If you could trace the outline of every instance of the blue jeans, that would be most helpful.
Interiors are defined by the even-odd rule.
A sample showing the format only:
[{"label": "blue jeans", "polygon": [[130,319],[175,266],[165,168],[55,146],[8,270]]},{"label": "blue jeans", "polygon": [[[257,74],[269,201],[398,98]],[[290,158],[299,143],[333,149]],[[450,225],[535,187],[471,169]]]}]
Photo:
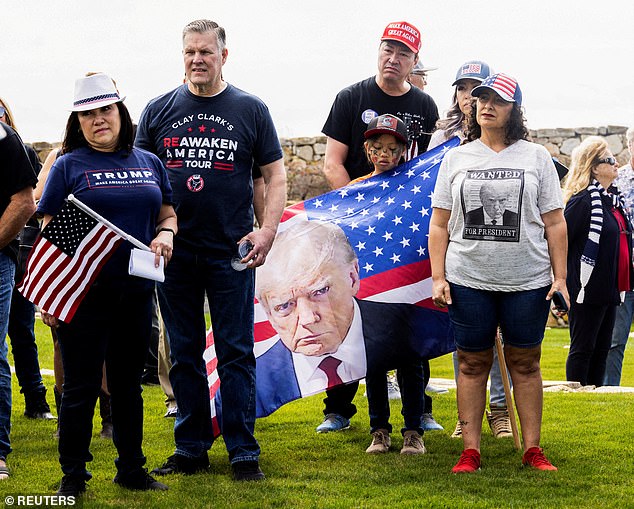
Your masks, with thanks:
[{"label": "blue jeans", "polygon": [[[423,397],[425,385],[421,360],[414,358],[409,364],[397,366],[397,377],[401,395],[402,407],[401,413],[404,419],[404,426],[400,432],[413,430],[422,435],[421,420],[424,409],[424,401]],[[389,422],[390,414],[390,408],[385,370],[366,374],[366,385],[370,422],[371,433],[384,428],[391,433],[392,427]]]},{"label": "blue jeans", "polygon": [[86,480],[92,477],[86,469],[86,463],[93,459],[89,449],[92,435],[92,424],[95,405],[101,388],[103,365],[105,360],[108,389],[111,395],[111,406],[113,430],[113,441],[119,456],[114,461],[120,476],[138,473],[145,463],[146,459],[142,451],[143,427],[143,405],[141,379],[151,332],[151,313],[153,286],[140,279],[131,276],[118,286],[102,285],[99,281],[92,286],[69,325],[62,323],[57,331],[64,370],[63,394],[59,417],[59,443],[60,463],[63,473]]},{"label": "blue jeans", "polygon": [[18,292],[14,291],[12,296],[8,331],[15,367],[16,375],[22,392],[25,396],[28,400],[28,395],[36,393],[46,393],[40,370],[36,340],[34,332],[35,316],[35,306]]},{"label": "blue jeans", "polygon": [[543,340],[550,304],[546,299],[550,286],[529,290],[509,292],[480,290],[451,283],[452,304],[447,307],[454,330],[455,343],[460,350],[478,352],[493,348],[498,325],[502,332],[505,344],[520,348],[534,348],[539,346]]},{"label": "blue jeans", "polygon": [[259,460],[260,448],[254,436],[255,416],[255,365],[253,329],[254,321],[254,274],[252,270],[236,271],[230,267],[230,259],[220,259],[195,254],[182,245],[177,245],[165,273],[166,281],[158,286],[160,310],[168,333],[172,364],[170,379],[179,409],[174,431],[177,454],[190,458],[195,458],[205,454],[213,443],[209,390],[203,353],[206,345],[206,329],[203,299],[207,296],[213,328],[221,396],[221,429],[231,463]]},{"label": "blue jeans", "polygon": [[625,300],[616,310],[615,322],[612,335],[610,348],[607,358],[604,385],[609,386],[620,386],[622,368],[626,346],[628,340],[634,314],[634,292],[628,291],[625,295]]},{"label": "blue jeans", "polygon": [[12,394],[11,393],[11,373],[8,361],[8,351],[6,339],[8,327],[9,313],[12,292],[14,284],[15,262],[4,253],[0,252],[0,459],[6,459],[6,456],[11,452],[10,439],[10,429]]}]

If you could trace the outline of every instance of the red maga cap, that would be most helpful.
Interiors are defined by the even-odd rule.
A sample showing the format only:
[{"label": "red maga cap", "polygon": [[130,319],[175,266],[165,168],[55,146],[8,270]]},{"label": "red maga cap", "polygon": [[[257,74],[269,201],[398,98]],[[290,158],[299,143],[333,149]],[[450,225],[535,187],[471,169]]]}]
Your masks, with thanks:
[{"label": "red maga cap", "polygon": [[420,31],[414,26],[408,22],[403,21],[389,23],[385,29],[381,41],[391,40],[399,42],[407,46],[412,51],[417,54],[419,52],[421,45]]}]

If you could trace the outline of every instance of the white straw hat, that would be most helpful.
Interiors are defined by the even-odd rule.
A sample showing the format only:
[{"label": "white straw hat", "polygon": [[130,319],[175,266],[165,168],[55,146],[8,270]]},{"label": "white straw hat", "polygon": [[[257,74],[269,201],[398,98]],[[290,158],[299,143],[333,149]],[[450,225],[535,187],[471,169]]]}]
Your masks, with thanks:
[{"label": "white straw hat", "polygon": [[108,75],[101,73],[77,79],[75,83],[74,97],[73,106],[71,110],[75,112],[84,111],[98,108],[122,101],[126,98],[121,97],[112,79]]}]

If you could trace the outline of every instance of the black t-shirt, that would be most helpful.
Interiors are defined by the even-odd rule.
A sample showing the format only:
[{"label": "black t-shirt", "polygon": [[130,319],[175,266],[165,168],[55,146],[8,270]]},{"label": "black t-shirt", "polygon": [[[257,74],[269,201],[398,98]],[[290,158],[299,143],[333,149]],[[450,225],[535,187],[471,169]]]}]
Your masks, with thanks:
[{"label": "black t-shirt", "polygon": [[[21,139],[15,131],[5,124],[0,122],[0,216],[4,213],[13,195],[28,187],[35,187],[37,180],[35,172],[28,157],[24,146]],[[3,248],[1,251],[10,256],[15,260],[17,249],[17,239]]]},{"label": "black t-shirt", "polygon": [[347,87],[338,93],[322,131],[326,135],[348,146],[348,154],[344,165],[352,180],[368,173],[372,169],[366,158],[363,146],[365,131],[369,122],[376,116],[388,113],[398,116],[405,124],[408,130],[408,148],[406,161],[426,151],[432,132],[439,117],[437,106],[430,96],[413,85],[409,92],[401,96],[391,96],[382,91],[375,81],[375,76]]}]

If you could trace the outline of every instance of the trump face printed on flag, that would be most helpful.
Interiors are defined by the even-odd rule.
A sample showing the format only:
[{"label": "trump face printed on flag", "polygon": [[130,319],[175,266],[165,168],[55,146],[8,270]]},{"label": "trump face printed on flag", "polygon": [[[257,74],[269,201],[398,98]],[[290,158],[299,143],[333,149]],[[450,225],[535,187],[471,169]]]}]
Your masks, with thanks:
[{"label": "trump face printed on flag", "polygon": [[359,266],[357,256],[339,225],[314,220],[297,222],[278,235],[264,265],[259,268],[256,279],[256,296],[270,323],[279,336],[278,342],[257,358],[257,380],[258,404],[265,399],[263,392],[275,387],[278,392],[283,378],[291,382],[298,394],[305,396],[317,393],[336,385],[361,379],[368,374],[398,367],[405,361],[419,356],[416,344],[422,341],[423,327],[428,326],[433,329],[430,310],[406,303],[374,302],[355,298],[360,287]]},{"label": "trump face printed on flag", "polygon": [[[286,209],[276,238],[264,264],[256,271],[255,300],[256,411],[258,417],[265,417],[289,401],[324,391],[333,385],[361,379],[372,371],[393,369],[414,358],[432,358],[455,350],[447,313],[437,310],[431,301],[430,268],[427,249],[427,227],[431,208],[430,203],[439,164],[445,152],[460,142],[457,137],[416,159],[408,162],[383,175],[379,175],[294,205]],[[206,353],[212,410],[219,409],[217,394],[223,392],[217,372],[213,333],[209,332]]]},{"label": "trump face printed on flag", "polygon": [[354,298],[359,288],[359,267],[357,258],[342,230],[335,225],[313,221],[298,223],[279,234],[267,259],[267,263],[257,270],[256,295],[263,306],[271,324],[278,333],[282,341],[291,352],[312,356],[318,356],[335,353],[348,333],[354,317]]}]

